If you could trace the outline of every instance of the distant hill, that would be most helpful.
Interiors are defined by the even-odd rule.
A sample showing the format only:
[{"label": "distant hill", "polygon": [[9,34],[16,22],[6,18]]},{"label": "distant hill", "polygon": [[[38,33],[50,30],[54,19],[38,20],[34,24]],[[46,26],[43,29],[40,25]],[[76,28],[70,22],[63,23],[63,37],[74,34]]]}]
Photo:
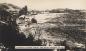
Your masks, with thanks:
[{"label": "distant hill", "polygon": [[0,12],[1,20],[7,21],[11,19],[11,18],[15,20],[17,16],[18,15],[21,8],[19,8],[19,7],[12,4],[5,3],[1,3],[0,6]]},{"label": "distant hill", "polygon": [[21,9],[19,7],[12,4],[5,3],[1,3],[0,5],[0,9],[4,9],[9,10],[7,9],[12,10],[16,10],[14,9],[18,10]]}]

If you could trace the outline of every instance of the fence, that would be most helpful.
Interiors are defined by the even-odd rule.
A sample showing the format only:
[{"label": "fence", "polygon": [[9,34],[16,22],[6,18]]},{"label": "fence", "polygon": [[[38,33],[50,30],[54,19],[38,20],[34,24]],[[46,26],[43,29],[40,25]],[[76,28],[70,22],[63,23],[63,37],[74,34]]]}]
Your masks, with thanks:
[{"label": "fence", "polygon": [[[20,49],[25,51],[25,49],[28,50],[26,49],[30,50],[28,49],[32,50],[34,49],[38,50],[42,49],[45,50],[46,49],[54,51],[59,51],[63,49],[64,51],[65,47],[66,46],[15,46],[15,50],[19,50]],[[1,49],[0,50],[1,51],[12,51],[4,48],[3,48]]]}]

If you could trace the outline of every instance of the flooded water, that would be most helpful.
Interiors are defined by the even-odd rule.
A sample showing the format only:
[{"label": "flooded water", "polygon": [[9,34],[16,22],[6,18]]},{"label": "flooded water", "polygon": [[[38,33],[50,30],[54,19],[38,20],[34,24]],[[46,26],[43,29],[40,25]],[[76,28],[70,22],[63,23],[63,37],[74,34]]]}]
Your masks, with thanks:
[{"label": "flooded water", "polygon": [[66,13],[47,13],[45,14],[39,14],[31,16],[29,17],[34,17],[36,19],[38,23],[43,23],[48,21],[53,18],[58,17],[59,17],[64,14]]}]

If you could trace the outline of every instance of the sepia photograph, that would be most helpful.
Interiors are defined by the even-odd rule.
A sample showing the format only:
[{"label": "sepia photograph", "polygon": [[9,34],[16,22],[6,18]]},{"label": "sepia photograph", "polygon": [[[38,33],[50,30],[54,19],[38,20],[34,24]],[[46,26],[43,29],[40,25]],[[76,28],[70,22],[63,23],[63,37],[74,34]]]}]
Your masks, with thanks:
[{"label": "sepia photograph", "polygon": [[86,26],[86,0],[0,0],[0,51],[86,51],[86,28],[85,30]]}]

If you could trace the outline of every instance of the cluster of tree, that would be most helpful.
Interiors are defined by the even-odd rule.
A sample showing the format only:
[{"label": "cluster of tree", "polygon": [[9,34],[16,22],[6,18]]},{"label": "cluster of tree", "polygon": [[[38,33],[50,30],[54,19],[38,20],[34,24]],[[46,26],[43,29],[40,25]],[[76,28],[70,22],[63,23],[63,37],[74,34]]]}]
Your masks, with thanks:
[{"label": "cluster of tree", "polygon": [[26,5],[25,8],[24,6],[21,10],[20,8],[19,15],[19,16],[23,15],[27,15],[28,10]]}]

